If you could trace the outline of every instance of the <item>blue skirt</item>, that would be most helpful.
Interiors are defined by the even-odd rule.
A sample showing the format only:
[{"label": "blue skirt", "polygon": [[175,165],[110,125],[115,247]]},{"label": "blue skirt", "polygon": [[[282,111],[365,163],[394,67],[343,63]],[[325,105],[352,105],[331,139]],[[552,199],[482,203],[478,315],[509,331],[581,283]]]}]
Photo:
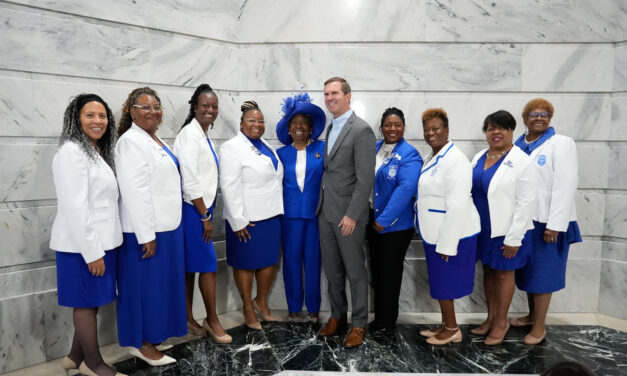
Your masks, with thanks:
[{"label": "blue skirt", "polygon": [[565,281],[566,267],[569,249],[570,244],[582,241],[578,225],[576,221],[570,222],[566,232],[558,232],[557,243],[545,243],[543,239],[546,223],[534,222],[535,227],[532,231],[532,243],[533,261],[524,267],[516,271],[516,284],[519,289],[531,293],[550,293],[558,291],[565,287]]},{"label": "blue skirt", "polygon": [[110,250],[105,252],[104,260],[105,262],[105,272],[103,276],[96,277],[90,273],[88,267],[81,254],[77,253],[61,252],[56,253],[58,305],[75,308],[93,308],[105,305],[115,300],[116,296],[116,282],[117,254],[116,250]]},{"label": "blue skirt", "polygon": [[507,259],[503,256],[503,251],[501,248],[504,243],[504,236],[490,238],[490,234],[484,234],[480,233],[478,236],[477,253],[477,257],[484,264],[495,270],[516,270],[521,268],[531,262],[532,258],[531,245],[532,247],[532,230],[528,230],[523,237],[521,245],[513,258]]},{"label": "blue skirt", "polygon": [[215,249],[212,239],[208,244],[202,237],[204,230],[200,215],[193,205],[183,202],[182,220],[184,233],[185,265],[185,272],[191,273],[216,272],[217,268],[217,262]]},{"label": "blue skirt", "polygon": [[281,234],[281,227],[280,216],[276,216],[265,220],[254,222],[255,226],[247,227],[251,237],[245,242],[239,240],[233,231],[228,221],[226,221],[226,248],[227,264],[233,268],[250,270],[255,269],[259,269],[279,263]]},{"label": "blue skirt", "polygon": [[435,252],[436,246],[424,243],[424,248],[427,265],[428,274],[431,297],[438,300],[449,300],[461,298],[472,293],[474,286],[477,240],[477,236],[473,236],[459,241],[458,248],[458,254],[455,256],[450,256],[448,262],[444,261],[439,254]]},{"label": "blue skirt", "polygon": [[143,252],[134,233],[124,233],[118,256],[118,291],[117,312],[118,338],[121,346],[141,347],[143,341],[155,344],[162,342],[171,337],[183,336],[187,334],[183,238],[182,225],[175,230],[167,232],[156,233],[156,253],[148,259],[142,259]]}]

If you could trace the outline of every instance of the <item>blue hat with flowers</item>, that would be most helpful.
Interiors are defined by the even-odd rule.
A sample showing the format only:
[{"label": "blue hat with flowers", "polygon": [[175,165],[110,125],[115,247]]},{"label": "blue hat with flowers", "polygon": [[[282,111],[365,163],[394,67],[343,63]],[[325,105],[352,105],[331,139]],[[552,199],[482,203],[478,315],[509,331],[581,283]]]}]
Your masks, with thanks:
[{"label": "blue hat with flowers", "polygon": [[278,140],[286,145],[290,145],[293,141],[291,136],[289,134],[289,124],[292,118],[298,114],[308,115],[311,117],[313,126],[312,126],[310,138],[315,141],[324,130],[326,122],[326,117],[324,111],[318,106],[312,103],[312,100],[307,93],[300,93],[302,94],[297,94],[292,97],[288,97],[283,100],[282,108],[283,116],[276,126],[276,132]]}]

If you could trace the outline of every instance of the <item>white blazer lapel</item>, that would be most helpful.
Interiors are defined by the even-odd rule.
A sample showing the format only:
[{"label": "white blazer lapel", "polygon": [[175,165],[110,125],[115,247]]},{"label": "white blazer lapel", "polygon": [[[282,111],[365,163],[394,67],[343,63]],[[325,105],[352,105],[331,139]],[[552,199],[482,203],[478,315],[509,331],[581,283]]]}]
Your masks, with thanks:
[{"label": "white blazer lapel", "polygon": [[493,195],[494,191],[499,184],[503,177],[510,173],[513,169],[515,157],[515,153],[512,148],[504,158],[505,158],[501,163],[494,175],[490,183],[488,190],[488,195]]}]

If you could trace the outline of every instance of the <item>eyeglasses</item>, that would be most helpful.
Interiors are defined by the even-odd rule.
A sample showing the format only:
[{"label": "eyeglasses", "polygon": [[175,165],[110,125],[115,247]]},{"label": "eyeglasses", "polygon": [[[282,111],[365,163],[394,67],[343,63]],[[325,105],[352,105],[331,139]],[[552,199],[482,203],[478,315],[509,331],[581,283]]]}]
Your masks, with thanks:
[{"label": "eyeglasses", "polygon": [[259,120],[254,119],[250,118],[248,119],[246,119],[246,121],[247,123],[252,125],[256,124],[263,125],[265,124],[265,121],[263,119]]},{"label": "eyeglasses", "polygon": [[163,107],[160,105],[159,105],[152,107],[148,106],[132,105],[134,107],[139,108],[146,113],[150,112],[151,111],[158,112],[162,112],[163,111]]},{"label": "eyeglasses", "polygon": [[529,114],[529,118],[547,118],[551,115],[550,114],[549,112],[532,112],[530,113]]}]

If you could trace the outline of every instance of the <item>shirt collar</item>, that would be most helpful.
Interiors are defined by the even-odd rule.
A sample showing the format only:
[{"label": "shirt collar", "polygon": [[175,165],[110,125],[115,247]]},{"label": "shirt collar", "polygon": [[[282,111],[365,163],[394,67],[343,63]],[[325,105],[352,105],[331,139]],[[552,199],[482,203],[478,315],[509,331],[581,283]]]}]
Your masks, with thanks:
[{"label": "shirt collar", "polygon": [[349,109],[349,110],[340,116],[336,118],[335,117],[332,121],[333,126],[336,127],[342,128],[347,121],[353,113],[353,109]]}]

